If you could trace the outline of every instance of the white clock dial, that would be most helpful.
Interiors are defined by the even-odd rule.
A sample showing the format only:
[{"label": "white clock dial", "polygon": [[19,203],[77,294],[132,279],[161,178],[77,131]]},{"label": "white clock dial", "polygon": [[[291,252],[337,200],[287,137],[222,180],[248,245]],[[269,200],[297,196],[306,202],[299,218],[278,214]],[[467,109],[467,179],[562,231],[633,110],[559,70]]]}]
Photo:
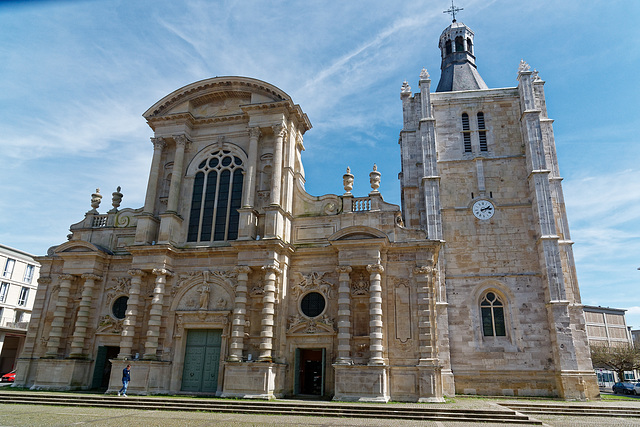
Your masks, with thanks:
[{"label": "white clock dial", "polygon": [[475,217],[482,220],[490,219],[494,215],[495,211],[494,205],[490,202],[486,200],[478,200],[473,204],[472,211]]}]

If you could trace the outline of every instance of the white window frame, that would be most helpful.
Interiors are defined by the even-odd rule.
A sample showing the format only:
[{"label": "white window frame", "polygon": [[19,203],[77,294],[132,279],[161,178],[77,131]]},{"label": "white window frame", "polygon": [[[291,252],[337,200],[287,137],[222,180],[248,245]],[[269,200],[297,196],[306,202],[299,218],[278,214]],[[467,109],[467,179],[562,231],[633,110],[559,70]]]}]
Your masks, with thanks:
[{"label": "white window frame", "polygon": [[3,274],[3,277],[7,278],[11,278],[15,265],[15,260],[8,257],[5,263]]},{"label": "white window frame", "polygon": [[29,288],[23,286],[20,291],[20,293],[17,304],[19,306],[26,306],[29,294]]},{"label": "white window frame", "polygon": [[27,264],[26,266],[25,273],[23,281],[29,285],[32,281],[35,269],[35,266],[31,264]]},{"label": "white window frame", "polygon": [[0,302],[5,302],[7,297],[10,285],[11,284],[7,282],[4,282],[0,283]]}]

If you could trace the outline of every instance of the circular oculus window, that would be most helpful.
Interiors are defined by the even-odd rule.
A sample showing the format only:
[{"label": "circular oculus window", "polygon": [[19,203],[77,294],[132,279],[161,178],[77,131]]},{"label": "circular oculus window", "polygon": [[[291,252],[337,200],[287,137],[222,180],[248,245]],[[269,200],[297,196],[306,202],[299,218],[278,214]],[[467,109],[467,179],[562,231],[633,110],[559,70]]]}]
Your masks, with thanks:
[{"label": "circular oculus window", "polygon": [[310,292],[303,297],[300,304],[300,308],[303,314],[309,318],[313,318],[318,316],[324,311],[326,304],[325,299],[323,295],[317,292]]},{"label": "circular oculus window", "polygon": [[121,320],[126,317],[126,311],[128,300],[128,296],[122,296],[117,298],[113,304],[112,309],[112,313],[114,317]]}]

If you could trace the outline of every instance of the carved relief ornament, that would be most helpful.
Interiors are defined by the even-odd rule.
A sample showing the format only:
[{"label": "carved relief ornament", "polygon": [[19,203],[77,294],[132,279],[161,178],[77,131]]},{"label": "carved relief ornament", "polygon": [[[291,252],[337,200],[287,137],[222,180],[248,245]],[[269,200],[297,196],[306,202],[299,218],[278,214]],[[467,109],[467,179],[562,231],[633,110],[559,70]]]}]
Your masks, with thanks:
[{"label": "carved relief ornament", "polygon": [[313,272],[309,274],[304,274],[297,272],[293,274],[298,277],[291,288],[292,294],[296,298],[303,294],[311,291],[315,291],[321,293],[329,300],[332,296],[332,289],[334,284],[323,279],[326,273],[321,273]]}]

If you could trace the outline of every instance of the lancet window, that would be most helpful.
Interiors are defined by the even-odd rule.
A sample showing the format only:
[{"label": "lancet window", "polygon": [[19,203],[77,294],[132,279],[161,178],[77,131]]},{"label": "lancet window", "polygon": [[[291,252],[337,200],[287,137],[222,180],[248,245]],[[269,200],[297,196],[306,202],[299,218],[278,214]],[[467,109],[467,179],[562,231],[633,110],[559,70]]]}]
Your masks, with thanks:
[{"label": "lancet window", "polygon": [[199,163],[195,176],[191,206],[189,216],[187,242],[205,242],[231,240],[237,239],[238,234],[239,214],[238,209],[241,205],[244,170],[242,159],[228,150],[223,149],[211,153],[209,157]]},{"label": "lancet window", "polygon": [[482,321],[483,333],[484,336],[506,336],[506,331],[504,309],[504,304],[500,297],[493,291],[490,291],[485,293],[480,304]]}]

